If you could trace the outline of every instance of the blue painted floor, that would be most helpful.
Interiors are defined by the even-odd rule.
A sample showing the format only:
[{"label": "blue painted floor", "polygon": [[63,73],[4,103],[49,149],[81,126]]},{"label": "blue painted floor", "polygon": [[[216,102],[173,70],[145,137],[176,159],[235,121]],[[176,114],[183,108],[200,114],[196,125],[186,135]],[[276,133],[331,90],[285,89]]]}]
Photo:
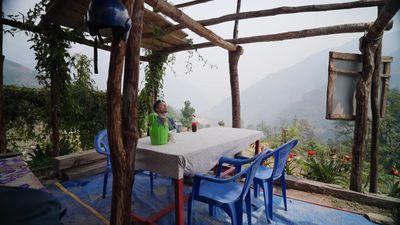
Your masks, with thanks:
[{"label": "blue painted floor", "polygon": [[[288,199],[288,211],[284,211],[282,198],[278,196],[274,196],[274,219],[271,224],[287,224],[300,225],[304,224],[311,225],[315,224],[332,225],[366,225],[373,224],[362,216],[357,214],[347,212],[290,199]],[[133,202],[132,209],[141,217],[147,218],[154,214],[174,201],[174,189],[169,179],[159,176],[154,181],[154,194],[151,193],[149,176],[145,174],[139,174],[135,176],[135,183],[133,191]],[[111,198],[112,176],[110,175],[107,191],[107,197],[103,200],[102,195],[103,174],[97,175],[73,181],[62,182],[62,185],[69,191],[76,195],[80,200],[93,208],[105,218],[109,219],[110,212]],[[61,222],[66,225],[76,225],[80,224],[93,225],[104,225],[105,223],[71,197],[53,185],[46,187],[60,201],[63,206],[67,208],[67,212]],[[218,210],[214,217],[208,216],[208,206],[202,203],[194,201],[193,225],[208,225],[213,224],[217,225],[230,224],[230,219],[222,210]],[[268,224],[266,218],[263,197],[251,200],[254,206],[252,216],[253,224],[258,225]],[[175,215],[173,211],[156,223],[160,225],[169,225],[175,223]],[[185,193],[190,193],[191,187],[185,186]],[[244,223],[247,224],[246,216],[244,213]]]}]

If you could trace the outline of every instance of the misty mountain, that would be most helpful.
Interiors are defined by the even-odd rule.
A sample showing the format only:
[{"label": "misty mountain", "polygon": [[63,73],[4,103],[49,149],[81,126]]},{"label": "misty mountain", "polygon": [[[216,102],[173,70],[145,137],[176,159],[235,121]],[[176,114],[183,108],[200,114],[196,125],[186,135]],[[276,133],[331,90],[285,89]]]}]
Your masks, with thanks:
[{"label": "misty mountain", "polygon": [[4,84],[7,85],[12,85],[30,87],[39,87],[38,80],[37,82],[36,75],[36,71],[17,63],[10,60],[5,59],[4,64]]},{"label": "misty mountain", "polygon": [[[348,52],[352,49],[358,48],[358,40],[356,39],[334,49],[326,49],[308,57],[301,62],[288,68],[269,75],[241,93],[241,117],[245,127],[249,124],[257,125],[260,121],[264,121],[273,126],[283,120],[290,120],[295,117],[302,119],[307,119],[316,129],[316,131],[320,136],[329,131],[329,127],[332,122],[325,120],[326,90],[328,74],[328,63],[329,51]],[[394,57],[391,69],[391,87],[400,88],[400,67],[399,56],[400,52],[398,40],[400,36],[400,32],[389,34],[384,36],[383,55],[389,55]],[[231,119],[231,99],[227,98],[208,111],[203,115],[213,123],[222,120],[230,123]],[[394,52],[393,49],[399,49]]]}]

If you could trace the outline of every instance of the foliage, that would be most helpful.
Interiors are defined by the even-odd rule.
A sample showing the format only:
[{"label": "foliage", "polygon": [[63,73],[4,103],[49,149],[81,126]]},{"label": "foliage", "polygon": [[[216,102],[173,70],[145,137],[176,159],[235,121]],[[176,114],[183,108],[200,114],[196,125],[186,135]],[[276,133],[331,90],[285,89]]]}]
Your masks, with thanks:
[{"label": "foliage", "polygon": [[350,170],[350,161],[345,156],[331,155],[325,154],[321,152],[311,156],[307,157],[307,159],[302,161],[305,169],[303,175],[307,178],[327,183],[332,183],[347,184],[347,178],[343,175]]},{"label": "foliage", "polygon": [[191,126],[192,118],[193,114],[194,116],[195,110],[191,105],[191,102],[187,100],[184,103],[184,107],[181,109],[182,117],[180,121],[184,127],[187,127],[189,129]]},{"label": "foliage", "polygon": [[[21,144],[26,143],[44,143],[48,141],[49,137],[49,133],[45,124],[48,119],[48,111],[46,107],[48,104],[48,91],[45,89],[38,89],[22,87],[8,86],[4,86],[7,139],[7,149],[16,151],[21,150]],[[93,90],[85,90],[74,86],[74,81],[71,88],[71,96],[74,104],[70,106],[75,108],[68,114],[62,117],[60,122],[62,130],[61,135],[61,142],[66,139],[75,150],[91,148],[94,136],[99,130],[105,128],[106,114],[106,96],[104,92]],[[61,147],[61,152],[63,151],[62,147],[63,143],[60,143]]]},{"label": "foliage", "polygon": [[35,148],[32,152],[28,154],[31,158],[30,162],[29,160],[28,163],[29,167],[34,168],[38,168],[50,165],[52,165],[53,159],[52,148],[50,144],[48,142],[44,147],[37,144]]},{"label": "foliage", "polygon": [[91,73],[90,69],[90,61],[86,55],[74,55],[74,78],[69,86],[69,90],[71,101],[70,106],[64,110],[64,117],[61,118],[61,129],[68,133],[70,135],[76,135],[79,142],[80,148],[84,150],[93,147],[93,140],[96,133],[100,130],[106,127],[106,94],[101,91],[97,91],[94,86],[94,82],[90,77]]},{"label": "foliage", "polygon": [[384,167],[386,173],[389,173],[392,165],[398,168],[400,168],[400,112],[400,90],[391,89],[389,93],[388,98],[386,112],[384,119],[382,121],[380,128],[380,133],[379,142],[380,146],[379,161]]},{"label": "foliage", "polygon": [[175,59],[174,56],[170,56],[161,54],[154,52],[149,51],[146,55],[152,58],[156,58],[158,60],[150,61],[145,68],[145,86],[140,92],[138,99],[138,125],[139,135],[142,136],[147,133],[147,116],[152,110],[152,104],[155,99],[162,96],[163,82],[163,78],[165,74],[166,64],[173,63]]},{"label": "foliage", "polygon": [[223,127],[224,125],[225,127],[225,123],[224,120],[220,120],[222,121],[218,121],[218,125]]}]

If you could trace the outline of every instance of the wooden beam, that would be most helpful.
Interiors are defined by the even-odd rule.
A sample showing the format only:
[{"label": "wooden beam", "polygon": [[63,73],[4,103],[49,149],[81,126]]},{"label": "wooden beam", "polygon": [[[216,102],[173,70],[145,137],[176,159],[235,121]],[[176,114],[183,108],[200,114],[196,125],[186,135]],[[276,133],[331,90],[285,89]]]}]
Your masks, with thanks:
[{"label": "wooden beam", "polygon": [[192,1],[191,1],[175,5],[174,6],[174,7],[179,8],[191,6],[207,2],[212,1],[214,0],[194,0]]},{"label": "wooden beam", "polygon": [[204,27],[200,24],[184,13],[180,10],[171,5],[167,2],[163,0],[145,0],[146,3],[153,7],[158,9],[161,12],[177,22],[185,25],[191,30],[197,34],[205,38],[211,42],[227,50],[232,51],[236,51],[236,45],[226,41],[214,33],[210,30]]},{"label": "wooden beam", "polygon": [[[308,12],[317,12],[326,11],[347,9],[368,7],[381,6],[385,3],[381,0],[372,0],[370,1],[357,1],[345,3],[341,3],[318,5],[310,5],[294,7],[280,7],[271,9],[263,10],[252,11],[239,13],[230,14],[219,17],[203,20],[197,22],[204,26],[208,26],[225,22],[237,20],[271,16],[286,14],[290,14]],[[165,34],[188,27],[183,24],[177,24],[165,29],[164,35]]]},{"label": "wooden beam", "polygon": [[[36,33],[41,33],[42,31],[41,27],[36,25],[32,26],[28,26],[25,24],[21,22],[8,19],[4,18],[1,18],[1,24],[7,25],[24,31],[28,31]],[[66,40],[76,43],[88,46],[94,47],[95,43],[94,41],[78,36],[68,35],[64,37],[66,38]],[[111,46],[98,42],[98,48],[107,51],[111,52]],[[140,56],[140,60],[143,61],[149,61],[153,60],[152,58],[145,56]]]},{"label": "wooden beam", "polygon": [[[346,24],[324,27],[308,29],[296,31],[292,31],[274,34],[256,36],[250,37],[246,37],[235,39],[229,39],[225,40],[236,44],[245,44],[261,42],[268,42],[302,38],[327,35],[345,33],[352,33],[365,32],[373,23],[356,23],[354,24]],[[207,43],[202,43],[190,45],[179,46],[175,48],[171,49],[166,49],[163,53],[170,53],[188,50],[204,48],[210,47],[214,47],[216,45],[211,42],[205,42]],[[392,26],[387,26],[386,29],[390,30]]]}]

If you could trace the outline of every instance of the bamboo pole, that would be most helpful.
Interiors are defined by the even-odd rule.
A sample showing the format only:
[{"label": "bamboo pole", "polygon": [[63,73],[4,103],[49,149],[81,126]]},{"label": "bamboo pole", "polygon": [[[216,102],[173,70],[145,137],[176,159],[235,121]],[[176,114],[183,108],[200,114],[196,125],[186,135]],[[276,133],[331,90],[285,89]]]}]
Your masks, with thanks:
[{"label": "bamboo pole", "polygon": [[[318,5],[310,5],[294,7],[280,7],[271,9],[263,10],[252,11],[239,13],[230,14],[219,17],[204,20],[200,20],[197,22],[204,26],[208,26],[230,21],[245,19],[264,17],[271,16],[287,14],[301,13],[306,12],[316,12],[347,9],[368,7],[381,6],[385,3],[381,0],[373,0],[371,1],[357,1],[345,3],[341,3]],[[173,25],[165,29],[164,34],[165,34],[188,27],[187,25],[181,24]]]},{"label": "bamboo pole", "polygon": [[367,134],[368,101],[371,88],[371,84],[372,74],[375,68],[375,55],[382,35],[385,28],[392,17],[396,14],[400,7],[400,1],[394,0],[388,0],[386,5],[383,7],[381,12],[376,20],[368,30],[367,34],[361,38],[360,49],[363,54],[363,70],[361,78],[357,84],[356,95],[356,115],[354,133],[352,151],[352,166],[350,180],[350,190],[361,192],[361,176],[363,155],[365,147],[365,142]]},{"label": "bamboo pole", "polygon": [[177,22],[185,25],[191,30],[197,34],[203,37],[221,47],[227,50],[232,51],[236,51],[236,45],[226,41],[214,33],[210,30],[204,27],[180,10],[171,5],[167,2],[163,0],[145,0],[146,3],[153,7],[157,9],[164,14]]},{"label": "bamboo pole", "polygon": [[[284,40],[304,38],[308,37],[328,35],[344,33],[350,33],[365,32],[373,23],[355,23],[353,24],[346,24],[324,27],[308,29],[296,31],[292,31],[274,34],[263,35],[250,37],[246,37],[234,39],[228,39],[226,40],[235,44],[245,44],[261,42],[265,42],[280,41]],[[206,42],[197,44],[179,46],[175,48],[166,49],[160,52],[167,53],[172,53],[181,51],[211,47],[217,46],[211,42]],[[387,30],[391,29],[391,25],[386,27]]]},{"label": "bamboo pole", "polygon": [[[1,24],[0,27],[1,34],[0,35],[0,86],[0,154],[2,154],[6,153],[6,132],[5,113],[4,95],[3,80],[4,75],[3,72],[4,59],[3,50],[3,24]],[[0,0],[0,10],[1,16],[3,13],[3,9],[2,5],[4,0]]]}]

